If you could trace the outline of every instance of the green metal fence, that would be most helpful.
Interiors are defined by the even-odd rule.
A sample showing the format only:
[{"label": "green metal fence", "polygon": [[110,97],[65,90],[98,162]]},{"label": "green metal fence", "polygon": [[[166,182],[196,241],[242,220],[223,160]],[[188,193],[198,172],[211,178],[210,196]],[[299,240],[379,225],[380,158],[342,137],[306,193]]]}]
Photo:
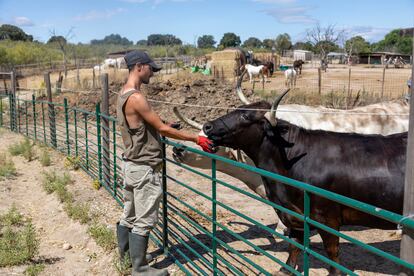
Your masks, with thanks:
[{"label": "green metal fence", "polygon": [[[282,266],[295,275],[308,275],[316,262],[333,266],[350,275],[356,275],[353,269],[334,262],[325,256],[323,250],[312,246],[310,228],[315,227],[337,236],[350,243],[397,265],[414,270],[414,264],[403,261],[395,253],[391,254],[313,220],[310,213],[311,195],[319,196],[389,221],[401,226],[414,229],[414,220],[316,187],[216,155],[203,152],[194,148],[186,147],[187,151],[207,157],[211,159],[211,170],[209,174],[169,158],[164,147],[163,189],[164,189],[159,226],[154,231],[152,239],[187,275],[195,274],[208,275],[272,275]],[[84,171],[97,180],[122,206],[122,181],[121,156],[122,148],[115,118],[101,113],[99,104],[93,112],[69,106],[66,99],[61,103],[36,100],[33,95],[31,100],[16,99],[12,94],[4,95],[0,96],[0,126],[22,134],[37,142],[49,145],[76,160]],[[304,209],[302,214],[288,209],[253,194],[238,186],[229,183],[217,177],[216,168],[218,162],[223,162],[300,189],[304,192]],[[227,189],[247,202],[255,202],[289,214],[303,221],[304,229],[304,243],[300,244],[289,238],[276,232],[272,227],[263,223],[253,215],[248,215],[220,197],[223,189]],[[256,236],[270,238],[274,235],[282,240],[299,248],[304,253],[300,271],[285,264],[285,260],[276,256],[272,250],[264,248],[263,242],[256,242]],[[235,220],[256,229],[253,234],[247,235],[239,228],[233,227]],[[188,184],[179,178],[174,167],[192,174],[192,181]],[[164,146],[184,147],[184,146],[163,138]],[[103,125],[102,120],[107,120],[109,127]]]}]

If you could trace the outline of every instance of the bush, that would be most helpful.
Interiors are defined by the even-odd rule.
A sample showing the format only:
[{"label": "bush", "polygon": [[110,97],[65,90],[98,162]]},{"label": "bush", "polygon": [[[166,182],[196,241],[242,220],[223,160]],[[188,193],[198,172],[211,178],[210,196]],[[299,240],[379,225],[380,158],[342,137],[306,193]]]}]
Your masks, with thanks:
[{"label": "bush", "polygon": [[14,164],[13,161],[8,158],[6,154],[0,154],[0,179],[4,177],[7,178],[11,177],[16,175],[16,169]]},{"label": "bush", "polygon": [[99,246],[108,251],[113,250],[116,246],[116,240],[114,232],[110,229],[105,226],[105,225],[95,223],[89,227],[88,231],[89,233]]},{"label": "bush", "polygon": [[18,213],[16,208],[14,206],[4,215],[0,216],[0,267],[16,265],[22,264],[34,258],[34,256],[38,254],[39,246],[39,240],[36,235],[35,229],[30,220],[25,218],[20,214]]},{"label": "bush", "polygon": [[26,270],[25,271],[25,275],[30,276],[36,276],[40,274],[45,268],[45,265],[43,264],[33,264],[29,266],[28,266]]},{"label": "bush", "polygon": [[80,167],[80,158],[78,157],[71,156],[67,156],[64,162],[64,167],[70,169],[74,170],[78,170]]},{"label": "bush", "polygon": [[22,155],[23,155],[24,158],[29,161],[32,161],[34,157],[33,145],[30,141],[29,139],[25,138],[22,142],[14,144],[9,147],[9,151],[13,156]]},{"label": "bush", "polygon": [[45,149],[43,149],[40,157],[40,162],[42,165],[42,166],[46,167],[51,165],[51,158],[49,152]]},{"label": "bush", "polygon": [[70,202],[66,202],[65,206],[64,208],[69,217],[73,219],[78,221],[83,224],[87,223],[90,221],[89,212],[89,205],[85,203],[85,204],[80,203],[80,204]]},{"label": "bush", "polygon": [[56,191],[58,195],[62,202],[63,202],[71,198],[71,196],[65,195],[69,193],[66,189],[66,185],[67,185],[72,182],[72,181],[70,177],[71,176],[66,173],[61,177],[57,176],[55,172],[51,172],[53,173],[44,173],[44,177],[43,180],[42,185],[45,191],[49,194],[50,194]]}]

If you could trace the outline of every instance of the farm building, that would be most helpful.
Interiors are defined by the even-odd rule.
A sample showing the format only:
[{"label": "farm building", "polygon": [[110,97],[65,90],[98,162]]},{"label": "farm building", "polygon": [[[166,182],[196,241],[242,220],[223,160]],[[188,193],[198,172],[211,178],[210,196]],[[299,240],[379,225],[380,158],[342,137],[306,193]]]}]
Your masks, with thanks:
[{"label": "farm building", "polygon": [[300,59],[304,61],[311,61],[312,59],[313,53],[311,51],[303,50],[294,50],[293,53],[293,58],[294,60],[298,60]]},{"label": "farm building", "polygon": [[398,53],[388,52],[374,52],[372,53],[362,53],[358,55],[360,65],[361,64],[379,64],[383,65],[385,58],[387,61],[390,57],[391,58],[393,59],[397,57],[401,57],[404,61],[406,63],[411,63],[411,56]]},{"label": "farm building", "polygon": [[347,59],[347,54],[345,53],[335,52],[331,52],[327,54],[327,59],[328,63],[335,64],[343,64],[345,63]]}]

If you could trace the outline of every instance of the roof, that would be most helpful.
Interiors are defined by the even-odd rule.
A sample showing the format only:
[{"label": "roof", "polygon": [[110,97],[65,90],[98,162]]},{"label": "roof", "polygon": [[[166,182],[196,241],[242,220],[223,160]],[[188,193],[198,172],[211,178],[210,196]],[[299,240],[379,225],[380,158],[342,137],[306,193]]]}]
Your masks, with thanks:
[{"label": "roof", "polygon": [[392,52],[373,52],[369,53],[362,53],[358,54],[361,56],[362,54],[362,56],[366,55],[377,56],[381,55],[398,56],[410,56],[410,55],[398,53]]},{"label": "roof", "polygon": [[346,53],[334,52],[330,52],[326,55],[329,56],[346,56],[347,54]]},{"label": "roof", "polygon": [[294,52],[308,53],[312,53],[312,52],[307,50],[303,50],[297,49],[299,50],[294,50]]}]

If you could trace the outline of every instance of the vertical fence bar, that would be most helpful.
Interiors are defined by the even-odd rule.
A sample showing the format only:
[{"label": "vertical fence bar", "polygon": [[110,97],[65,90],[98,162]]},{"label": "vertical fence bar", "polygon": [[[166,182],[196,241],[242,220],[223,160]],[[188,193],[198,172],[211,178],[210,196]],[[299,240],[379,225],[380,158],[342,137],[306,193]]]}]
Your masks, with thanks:
[{"label": "vertical fence bar", "polygon": [[25,107],[25,126],[26,134],[27,138],[29,136],[28,133],[28,111],[27,102],[25,99],[24,103]]},{"label": "vertical fence bar", "polygon": [[307,251],[309,249],[310,243],[310,228],[309,224],[307,220],[309,218],[310,214],[310,197],[308,192],[304,190],[304,240],[303,265],[304,275],[307,276],[309,275],[309,255]]},{"label": "vertical fence bar", "polygon": [[73,109],[74,116],[74,120],[75,136],[75,156],[78,157],[78,137],[77,120],[77,113],[76,109]]},{"label": "vertical fence bar", "polygon": [[20,114],[21,116],[20,111],[20,99],[16,98],[18,99],[14,98],[17,100],[17,107],[16,109],[18,121],[18,131],[20,134],[21,130],[21,118]]},{"label": "vertical fence bar", "polygon": [[36,106],[35,96],[36,95],[32,94],[32,104],[33,118],[34,134],[34,138],[36,142],[37,140],[37,125],[36,120],[37,122]]},{"label": "vertical fence bar", "polygon": [[102,177],[102,154],[101,135],[101,120],[100,103],[96,104],[96,118],[97,132],[97,136],[98,154],[98,164],[99,178],[99,182],[100,182],[102,186]]},{"label": "vertical fence bar", "polygon": [[9,121],[10,125],[10,130],[13,131],[13,120],[12,105],[12,94],[10,94],[12,93],[8,94],[9,104],[9,111],[10,123]]},{"label": "vertical fence bar", "polygon": [[87,118],[88,114],[87,113],[83,113],[84,117],[84,121],[85,135],[85,154],[86,164],[86,168],[89,172],[89,156],[88,139],[88,129]]},{"label": "vertical fence bar", "polygon": [[386,70],[385,66],[383,69],[382,80],[381,95],[381,100],[383,100],[384,91],[385,81],[385,68]]},{"label": "vertical fence bar", "polygon": [[69,122],[68,105],[67,98],[64,98],[64,105],[65,119],[66,137],[67,151],[67,155],[70,156],[70,149],[69,132]]},{"label": "vertical fence bar", "polygon": [[217,234],[216,232],[217,228],[216,221],[217,218],[216,213],[216,160],[212,158],[212,238],[212,244],[213,264],[213,275],[217,275],[217,243],[215,239]]},{"label": "vertical fence bar", "polygon": [[0,96],[0,127],[3,127],[3,98],[4,97]]},{"label": "vertical fence bar", "polygon": [[16,74],[13,70],[11,73],[11,92],[10,111],[12,131],[16,131],[17,129],[16,125],[17,121],[16,115],[17,117],[16,108]]},{"label": "vertical fence bar", "polygon": [[102,148],[103,178],[104,184],[108,187],[110,187],[110,132],[109,121],[107,117],[109,117],[109,91],[108,74],[106,73],[101,76],[102,94],[101,110],[101,114],[106,115],[101,118],[102,130]]},{"label": "vertical fence bar", "polygon": [[45,121],[44,108],[44,102],[41,102],[42,116],[42,120],[43,136],[44,143],[45,145],[47,144],[46,135]]},{"label": "vertical fence bar", "polygon": [[48,107],[49,123],[50,131],[51,143],[54,148],[57,148],[56,130],[55,113],[54,104],[53,104],[51,87],[50,78],[50,74],[45,72],[44,77],[44,78],[46,86],[48,102]]},{"label": "vertical fence bar", "polygon": [[318,68],[318,94],[321,95],[322,77],[321,76],[321,68]]},{"label": "vertical fence bar", "polygon": [[112,121],[113,137],[113,178],[114,184],[113,182],[114,197],[118,196],[117,195],[117,168],[116,166],[117,162],[117,158],[116,147],[117,149],[116,142],[116,121],[114,120]]},{"label": "vertical fence bar", "polygon": [[[167,214],[168,210],[167,205],[168,204],[167,200],[167,186],[166,165],[166,144],[162,142],[162,158],[163,156],[162,163],[162,184],[163,196],[162,201],[163,215],[162,220],[163,218],[163,242],[163,249],[165,254],[167,254],[168,250],[168,225]],[[163,140],[165,140],[165,137],[162,137]]]}]

